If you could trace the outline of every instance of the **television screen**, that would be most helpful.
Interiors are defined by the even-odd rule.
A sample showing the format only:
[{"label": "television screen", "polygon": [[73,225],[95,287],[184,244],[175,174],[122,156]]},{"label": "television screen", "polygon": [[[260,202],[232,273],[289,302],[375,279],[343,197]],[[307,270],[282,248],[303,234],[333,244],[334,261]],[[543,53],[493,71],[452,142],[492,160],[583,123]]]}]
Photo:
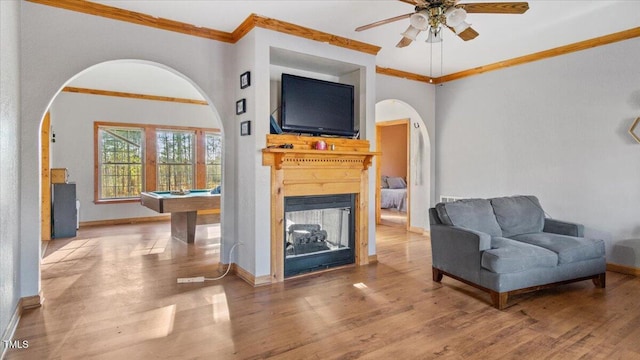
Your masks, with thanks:
[{"label": "television screen", "polygon": [[281,112],[282,116],[282,130],[288,132],[309,133],[315,135],[326,135],[353,136],[356,132],[354,128],[354,86],[287,74],[282,74]]}]

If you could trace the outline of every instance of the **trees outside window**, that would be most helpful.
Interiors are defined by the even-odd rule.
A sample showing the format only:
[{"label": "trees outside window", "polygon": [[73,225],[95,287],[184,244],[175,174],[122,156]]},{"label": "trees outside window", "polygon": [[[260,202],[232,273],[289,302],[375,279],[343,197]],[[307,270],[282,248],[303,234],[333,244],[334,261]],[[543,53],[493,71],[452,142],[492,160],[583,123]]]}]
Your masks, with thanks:
[{"label": "trees outside window", "polygon": [[194,181],[195,165],[194,161],[195,155],[195,133],[193,132],[170,130],[157,130],[156,135],[157,141],[156,145],[157,161],[157,185],[156,190],[161,191],[167,191],[187,189],[193,189],[195,185]]},{"label": "trees outside window", "polygon": [[96,203],[120,201],[138,201],[142,191],[167,191],[187,189],[220,189],[222,174],[222,138],[219,130],[198,128],[100,122],[94,122],[95,150],[95,187],[94,194]]},{"label": "trees outside window", "polygon": [[144,181],[143,161],[144,157],[144,134],[143,129],[137,128],[98,127],[98,135],[100,152],[99,165],[99,198],[104,199],[119,199],[139,196],[142,190]]}]

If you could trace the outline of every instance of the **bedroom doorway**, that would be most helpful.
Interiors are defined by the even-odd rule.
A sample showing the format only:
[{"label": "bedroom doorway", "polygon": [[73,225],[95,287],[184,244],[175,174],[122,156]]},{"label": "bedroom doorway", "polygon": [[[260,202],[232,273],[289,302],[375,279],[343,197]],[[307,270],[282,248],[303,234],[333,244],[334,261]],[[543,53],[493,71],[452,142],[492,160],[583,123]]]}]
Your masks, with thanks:
[{"label": "bedroom doorway", "polygon": [[376,151],[382,153],[376,166],[376,223],[390,226],[403,227],[409,230],[410,188],[408,182],[410,178],[410,123],[409,118],[380,122],[376,123]]}]

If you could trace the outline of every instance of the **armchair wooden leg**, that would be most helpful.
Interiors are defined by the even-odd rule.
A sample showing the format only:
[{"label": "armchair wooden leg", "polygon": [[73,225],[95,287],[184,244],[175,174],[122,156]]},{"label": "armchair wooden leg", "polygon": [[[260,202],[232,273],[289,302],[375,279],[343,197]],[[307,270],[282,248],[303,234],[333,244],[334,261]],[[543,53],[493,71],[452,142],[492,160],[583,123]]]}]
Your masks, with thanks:
[{"label": "armchair wooden leg", "polygon": [[592,279],[593,282],[596,287],[601,288],[605,288],[606,286],[606,273],[601,273]]},{"label": "armchair wooden leg", "polygon": [[434,282],[441,282],[443,275],[442,271],[434,267],[432,267],[432,277]]},{"label": "armchair wooden leg", "polygon": [[508,299],[508,292],[504,292],[500,293],[495,291],[490,291],[490,293],[492,301],[494,307],[500,310],[504,309],[506,306]]}]

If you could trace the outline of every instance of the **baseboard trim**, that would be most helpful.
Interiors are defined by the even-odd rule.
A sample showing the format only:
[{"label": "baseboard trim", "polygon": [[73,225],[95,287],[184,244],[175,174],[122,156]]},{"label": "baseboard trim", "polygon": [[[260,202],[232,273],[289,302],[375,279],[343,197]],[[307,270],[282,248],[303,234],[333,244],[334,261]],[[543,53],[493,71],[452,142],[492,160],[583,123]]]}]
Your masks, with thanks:
[{"label": "baseboard trim", "polygon": [[[230,272],[231,272],[249,284],[255,287],[269,285],[273,283],[270,275],[267,275],[256,277],[248,271],[236,264],[232,262]],[[301,277],[309,275],[315,275],[319,273],[338,270],[345,268],[357,266],[354,264],[350,264],[348,265],[340,266],[324,270],[303,274],[296,277]],[[369,263],[365,266],[375,264],[378,262],[377,255],[369,255],[368,259]],[[226,269],[227,264],[220,263],[219,268],[220,272],[222,268]],[[294,276],[290,278],[296,278]]]},{"label": "baseboard trim", "polygon": [[408,231],[413,233],[424,234],[425,231],[426,230],[420,227],[416,227],[410,226],[412,227],[409,227]]},{"label": "baseboard trim", "polygon": [[41,290],[38,295],[30,296],[21,298],[21,304],[22,310],[26,310],[36,308],[41,306],[45,299]]},{"label": "baseboard trim", "polygon": [[630,275],[639,276],[640,276],[640,268],[638,268],[622,265],[610,263],[606,263],[606,269],[609,271],[621,273]]},{"label": "baseboard trim", "polygon": [[255,287],[267,285],[271,285],[271,277],[268,275],[264,276],[256,277],[248,271],[244,269],[240,266],[232,262],[231,267],[231,271],[237,276],[249,284]]},{"label": "baseboard trim", "polygon": [[90,221],[80,222],[80,227],[102,226],[109,225],[113,225],[132,224],[152,222],[170,221],[170,215],[161,215],[163,216],[146,217],[128,218],[116,219],[104,220]]},{"label": "baseboard trim", "polygon": [[14,312],[10,320],[6,329],[4,330],[1,341],[2,341],[2,348],[0,351],[0,359],[4,359],[5,354],[8,348],[8,347],[4,346],[8,341],[12,341],[14,335],[20,320],[22,314],[23,308],[22,303],[22,299],[20,299],[17,304]]}]

